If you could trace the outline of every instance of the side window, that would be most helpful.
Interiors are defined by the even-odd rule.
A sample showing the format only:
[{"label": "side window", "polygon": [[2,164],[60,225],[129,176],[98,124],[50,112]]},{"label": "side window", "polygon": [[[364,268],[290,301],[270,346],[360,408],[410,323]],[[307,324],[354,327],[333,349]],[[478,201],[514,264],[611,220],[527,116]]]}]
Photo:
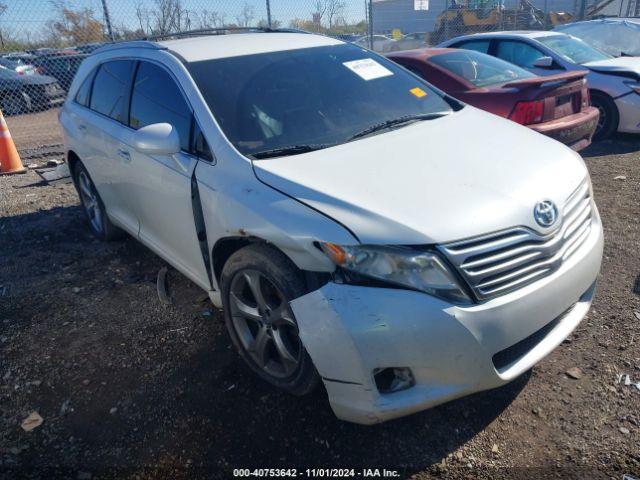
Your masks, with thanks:
[{"label": "side window", "polygon": [[498,44],[496,55],[499,58],[524,68],[532,68],[534,61],[541,57],[546,56],[540,50],[528,44],[517,41],[500,41]]},{"label": "side window", "polygon": [[210,162],[214,162],[214,157],[202,132],[198,123],[194,120],[192,152],[194,155]]},{"label": "side window", "polygon": [[140,62],[133,86],[130,109],[130,126],[135,129],[157,123],[170,123],[178,130],[182,150],[190,151],[191,111],[175,81],[166,70],[150,62]]},{"label": "side window", "polygon": [[90,98],[92,83],[95,73],[95,69],[87,76],[82,84],[78,90],[75,98],[75,102],[83,106],[88,107]]},{"label": "side window", "polygon": [[483,53],[488,53],[490,44],[490,40],[471,40],[473,41],[468,41],[456,44],[454,48],[459,48],[469,50],[477,51]]},{"label": "side window", "polygon": [[125,122],[125,101],[127,90],[127,86],[131,77],[132,72],[133,62],[126,60],[119,60],[105,63],[100,66],[95,78],[93,86],[93,91],[90,101],[90,108],[111,118],[120,122]]}]

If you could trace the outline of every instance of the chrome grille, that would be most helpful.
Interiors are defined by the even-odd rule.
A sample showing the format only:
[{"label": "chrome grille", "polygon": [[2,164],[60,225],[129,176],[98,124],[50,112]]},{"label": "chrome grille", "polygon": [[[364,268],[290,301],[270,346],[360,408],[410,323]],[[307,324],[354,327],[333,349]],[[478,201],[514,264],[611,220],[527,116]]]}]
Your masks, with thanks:
[{"label": "chrome grille", "polygon": [[562,213],[560,227],[548,234],[542,235],[526,227],[518,227],[470,239],[444,244],[439,248],[455,266],[480,300],[486,300],[523,287],[550,274],[559,268],[564,261],[573,254],[587,238],[591,229],[592,215],[592,204],[588,182],[586,180],[572,193],[560,209]]}]

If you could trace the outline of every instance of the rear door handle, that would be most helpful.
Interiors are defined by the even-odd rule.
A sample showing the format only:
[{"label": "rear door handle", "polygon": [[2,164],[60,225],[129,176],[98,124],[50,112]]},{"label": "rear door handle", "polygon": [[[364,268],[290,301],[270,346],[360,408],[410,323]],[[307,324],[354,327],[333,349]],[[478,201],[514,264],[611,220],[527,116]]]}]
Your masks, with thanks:
[{"label": "rear door handle", "polygon": [[79,130],[84,133],[85,131],[86,133],[87,129],[86,125],[82,124],[78,125],[78,130]]},{"label": "rear door handle", "polygon": [[118,149],[118,156],[122,158],[124,161],[125,162],[130,162],[131,160],[129,151],[122,149]]}]

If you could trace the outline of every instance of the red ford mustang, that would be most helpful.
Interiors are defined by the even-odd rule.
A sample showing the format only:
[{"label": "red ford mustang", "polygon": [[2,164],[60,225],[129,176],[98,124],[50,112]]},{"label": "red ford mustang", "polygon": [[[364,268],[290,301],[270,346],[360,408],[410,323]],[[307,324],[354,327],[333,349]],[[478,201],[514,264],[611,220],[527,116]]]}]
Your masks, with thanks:
[{"label": "red ford mustang", "polygon": [[577,71],[542,77],[531,73],[515,65],[479,52],[468,50],[440,48],[430,48],[389,53],[388,57],[426,80],[433,85],[461,101],[529,127],[562,142],[577,151],[589,145],[598,121],[599,111],[590,105],[589,93],[585,77],[587,71]]}]

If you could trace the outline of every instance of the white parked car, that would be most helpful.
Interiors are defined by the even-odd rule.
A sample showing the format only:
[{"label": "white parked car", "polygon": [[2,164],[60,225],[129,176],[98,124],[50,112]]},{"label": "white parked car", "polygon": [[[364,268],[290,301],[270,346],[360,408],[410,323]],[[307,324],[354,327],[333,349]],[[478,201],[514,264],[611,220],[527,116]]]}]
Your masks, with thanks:
[{"label": "white parked car", "polygon": [[615,58],[591,46],[578,38],[558,32],[538,31],[515,31],[513,32],[489,32],[458,37],[443,42],[440,47],[461,48],[481,51],[515,64],[538,75],[551,75],[567,71],[588,70],[586,78],[589,85],[592,104],[600,110],[599,122],[594,137],[597,140],[609,137],[615,132],[640,133],[640,57],[625,57]]},{"label": "white parked car", "polygon": [[562,342],[586,315],[593,296],[603,249],[602,225],[592,195],[589,174],[580,156],[565,146],[510,121],[461,104],[385,58],[356,45],[327,37],[300,33],[256,32],[113,44],[95,52],[81,65],[60,115],[68,161],[93,233],[106,240],[128,232],[209,293],[214,305],[223,308],[230,337],[248,366],[267,382],[294,394],[305,394],[323,381],[334,413],[342,419],[369,424],[408,414],[464,395],[505,384],[525,372]]}]

